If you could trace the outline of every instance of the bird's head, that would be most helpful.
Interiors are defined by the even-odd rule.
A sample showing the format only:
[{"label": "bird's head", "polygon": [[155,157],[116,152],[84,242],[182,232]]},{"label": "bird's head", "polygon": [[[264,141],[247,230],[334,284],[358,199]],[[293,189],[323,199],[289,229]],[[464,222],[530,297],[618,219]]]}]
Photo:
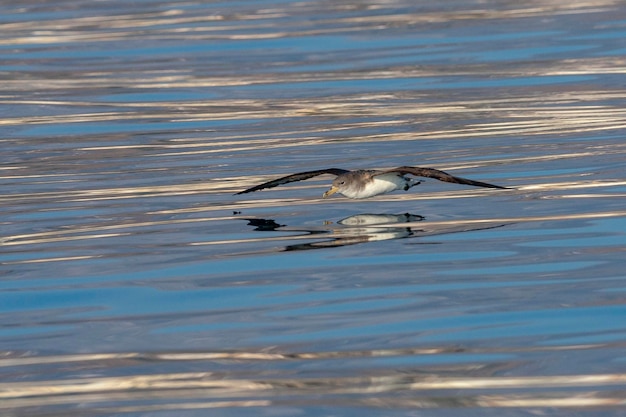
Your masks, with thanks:
[{"label": "bird's head", "polygon": [[329,190],[328,190],[323,194],[323,198],[326,198],[338,192],[342,194],[345,189],[346,189],[347,185],[347,174],[345,175],[340,175],[336,178],[333,181],[331,186]]}]

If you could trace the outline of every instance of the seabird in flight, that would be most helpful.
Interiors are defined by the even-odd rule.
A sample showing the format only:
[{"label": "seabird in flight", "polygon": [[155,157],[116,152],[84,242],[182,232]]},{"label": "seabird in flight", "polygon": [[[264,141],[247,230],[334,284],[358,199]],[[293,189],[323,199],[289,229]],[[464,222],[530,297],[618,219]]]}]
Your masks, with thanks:
[{"label": "seabird in flight", "polygon": [[358,170],[352,171],[336,168],[332,168],[296,173],[249,188],[235,194],[243,194],[307,179],[324,174],[330,174],[336,176],[330,189],[323,194],[324,199],[338,192],[351,199],[362,199],[399,190],[406,191],[422,182],[406,177],[409,175],[432,178],[446,182],[489,188],[506,189],[505,187],[453,176],[443,171],[431,168],[425,168],[404,166],[388,170]]}]

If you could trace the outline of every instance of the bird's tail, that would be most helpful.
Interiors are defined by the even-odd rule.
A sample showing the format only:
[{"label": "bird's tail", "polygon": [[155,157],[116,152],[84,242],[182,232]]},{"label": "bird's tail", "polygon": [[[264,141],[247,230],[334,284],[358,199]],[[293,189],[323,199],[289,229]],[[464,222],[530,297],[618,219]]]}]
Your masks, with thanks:
[{"label": "bird's tail", "polygon": [[411,188],[418,185],[422,183],[422,181],[420,180],[416,180],[412,178],[407,178],[407,183],[404,190],[407,191]]}]

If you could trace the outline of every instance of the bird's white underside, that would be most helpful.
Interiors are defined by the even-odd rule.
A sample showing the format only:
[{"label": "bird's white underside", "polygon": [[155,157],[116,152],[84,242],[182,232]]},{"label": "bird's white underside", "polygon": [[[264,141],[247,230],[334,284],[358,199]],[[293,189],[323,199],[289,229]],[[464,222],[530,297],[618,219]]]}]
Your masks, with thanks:
[{"label": "bird's white underside", "polygon": [[411,180],[398,175],[397,173],[391,173],[376,176],[364,187],[351,187],[340,191],[344,196],[355,199],[359,199],[368,198],[376,195],[388,193],[397,190],[403,190],[408,186],[414,185]]}]

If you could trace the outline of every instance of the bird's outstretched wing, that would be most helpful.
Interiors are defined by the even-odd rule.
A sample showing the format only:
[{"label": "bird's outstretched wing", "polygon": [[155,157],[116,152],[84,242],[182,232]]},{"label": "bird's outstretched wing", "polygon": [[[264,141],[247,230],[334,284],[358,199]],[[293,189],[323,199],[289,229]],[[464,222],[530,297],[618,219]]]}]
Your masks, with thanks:
[{"label": "bird's outstretched wing", "polygon": [[271,181],[255,186],[235,194],[236,195],[257,191],[263,189],[275,187],[280,185],[289,183],[299,181],[305,180],[316,176],[324,174],[331,174],[336,176],[350,172],[347,170],[335,168],[326,169],[297,173],[290,175]]},{"label": "bird's outstretched wing", "polygon": [[462,184],[480,187],[503,189],[508,188],[483,182],[453,176],[443,171],[431,168],[424,168],[403,166],[374,174],[374,176],[396,172],[403,175],[406,174],[436,179],[440,181],[454,183]]}]

